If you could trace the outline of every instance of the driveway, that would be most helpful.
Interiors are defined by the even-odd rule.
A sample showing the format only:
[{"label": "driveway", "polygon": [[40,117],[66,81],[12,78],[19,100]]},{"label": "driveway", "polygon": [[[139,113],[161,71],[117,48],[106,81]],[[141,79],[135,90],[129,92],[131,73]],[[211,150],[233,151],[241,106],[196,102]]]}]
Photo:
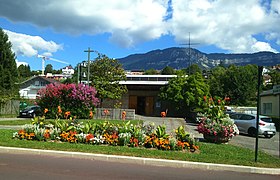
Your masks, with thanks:
[{"label": "driveway", "polygon": [[[263,151],[269,154],[280,157],[280,151],[279,132],[277,132],[275,136],[271,138],[264,138],[263,136],[259,136],[258,141],[258,149]],[[255,150],[256,137],[251,137],[247,135],[243,134],[240,134],[240,135],[233,137],[233,139],[228,143],[231,144],[251,149],[254,150]],[[196,139],[202,139],[203,137],[203,135],[198,133],[198,132],[196,129],[198,124],[194,123],[186,123],[186,129],[187,129],[193,134]]]}]

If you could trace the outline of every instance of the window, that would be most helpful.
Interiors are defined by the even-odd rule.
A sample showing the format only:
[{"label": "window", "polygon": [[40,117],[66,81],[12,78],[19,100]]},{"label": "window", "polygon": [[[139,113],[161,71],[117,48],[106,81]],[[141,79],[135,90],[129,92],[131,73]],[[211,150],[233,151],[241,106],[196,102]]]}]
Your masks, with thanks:
[{"label": "window", "polygon": [[245,120],[251,120],[256,118],[254,116],[243,114],[245,115],[242,115],[240,119]]},{"label": "window", "polygon": [[263,103],[263,113],[268,115],[272,114],[272,103]]},{"label": "window", "polygon": [[40,85],[39,81],[35,81],[35,86],[39,86]]}]

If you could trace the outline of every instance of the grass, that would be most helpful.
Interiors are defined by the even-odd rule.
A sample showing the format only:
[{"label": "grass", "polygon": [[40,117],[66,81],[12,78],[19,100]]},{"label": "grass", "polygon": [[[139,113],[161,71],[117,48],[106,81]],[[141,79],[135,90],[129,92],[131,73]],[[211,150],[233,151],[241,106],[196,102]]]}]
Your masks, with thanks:
[{"label": "grass", "polygon": [[133,148],[117,146],[94,145],[82,144],[61,143],[53,142],[44,142],[12,139],[12,134],[16,131],[14,130],[0,129],[1,138],[0,139],[0,146],[17,147],[39,149],[55,150],[66,151],[81,152],[94,153],[104,154],[119,155],[139,157],[155,158],[162,159],[167,159],[187,161],[204,162],[211,163],[228,164],[249,166],[262,167],[276,168],[280,168],[280,159],[260,151],[258,157],[258,162],[254,162],[254,151],[244,148],[235,146],[228,144],[216,144],[199,142],[200,151],[196,153],[192,153],[180,151],[165,151],[152,149],[138,148]]}]

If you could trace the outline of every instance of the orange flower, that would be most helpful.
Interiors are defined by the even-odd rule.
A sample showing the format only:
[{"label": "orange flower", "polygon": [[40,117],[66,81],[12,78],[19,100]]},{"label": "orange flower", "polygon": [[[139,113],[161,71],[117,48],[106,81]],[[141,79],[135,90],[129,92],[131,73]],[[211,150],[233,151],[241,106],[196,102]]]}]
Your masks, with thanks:
[{"label": "orange flower", "polygon": [[68,117],[71,113],[72,112],[68,111],[67,112],[66,111],[64,115],[65,119],[68,119]]},{"label": "orange flower", "polygon": [[45,115],[48,111],[48,109],[46,107],[44,110]]},{"label": "orange flower", "polygon": [[104,112],[105,115],[107,116],[109,113],[108,109],[105,109]]},{"label": "orange flower", "polygon": [[61,114],[62,112],[61,108],[62,107],[58,106],[58,113]]},{"label": "orange flower", "polygon": [[161,113],[161,117],[166,117],[166,112],[162,111]]},{"label": "orange flower", "polygon": [[123,111],[122,114],[122,119],[125,120],[126,116],[126,111]]},{"label": "orange flower", "polygon": [[89,114],[89,118],[93,118],[93,111],[90,111]]}]

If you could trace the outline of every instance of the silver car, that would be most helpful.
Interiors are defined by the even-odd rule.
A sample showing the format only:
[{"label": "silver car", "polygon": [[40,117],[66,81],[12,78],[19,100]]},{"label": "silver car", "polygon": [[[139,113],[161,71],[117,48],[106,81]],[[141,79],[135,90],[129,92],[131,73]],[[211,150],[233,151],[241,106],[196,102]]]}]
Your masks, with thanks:
[{"label": "silver car", "polygon": [[[229,114],[230,118],[234,120],[234,122],[237,126],[241,134],[242,133],[247,133],[251,136],[255,136],[256,132],[256,125],[257,115],[253,114],[236,113],[233,113]],[[264,135],[265,137],[269,138],[273,137],[276,133],[276,128],[274,123],[273,123],[271,118],[267,116],[264,116],[260,115],[259,118],[259,130],[258,134],[260,135]]]}]

